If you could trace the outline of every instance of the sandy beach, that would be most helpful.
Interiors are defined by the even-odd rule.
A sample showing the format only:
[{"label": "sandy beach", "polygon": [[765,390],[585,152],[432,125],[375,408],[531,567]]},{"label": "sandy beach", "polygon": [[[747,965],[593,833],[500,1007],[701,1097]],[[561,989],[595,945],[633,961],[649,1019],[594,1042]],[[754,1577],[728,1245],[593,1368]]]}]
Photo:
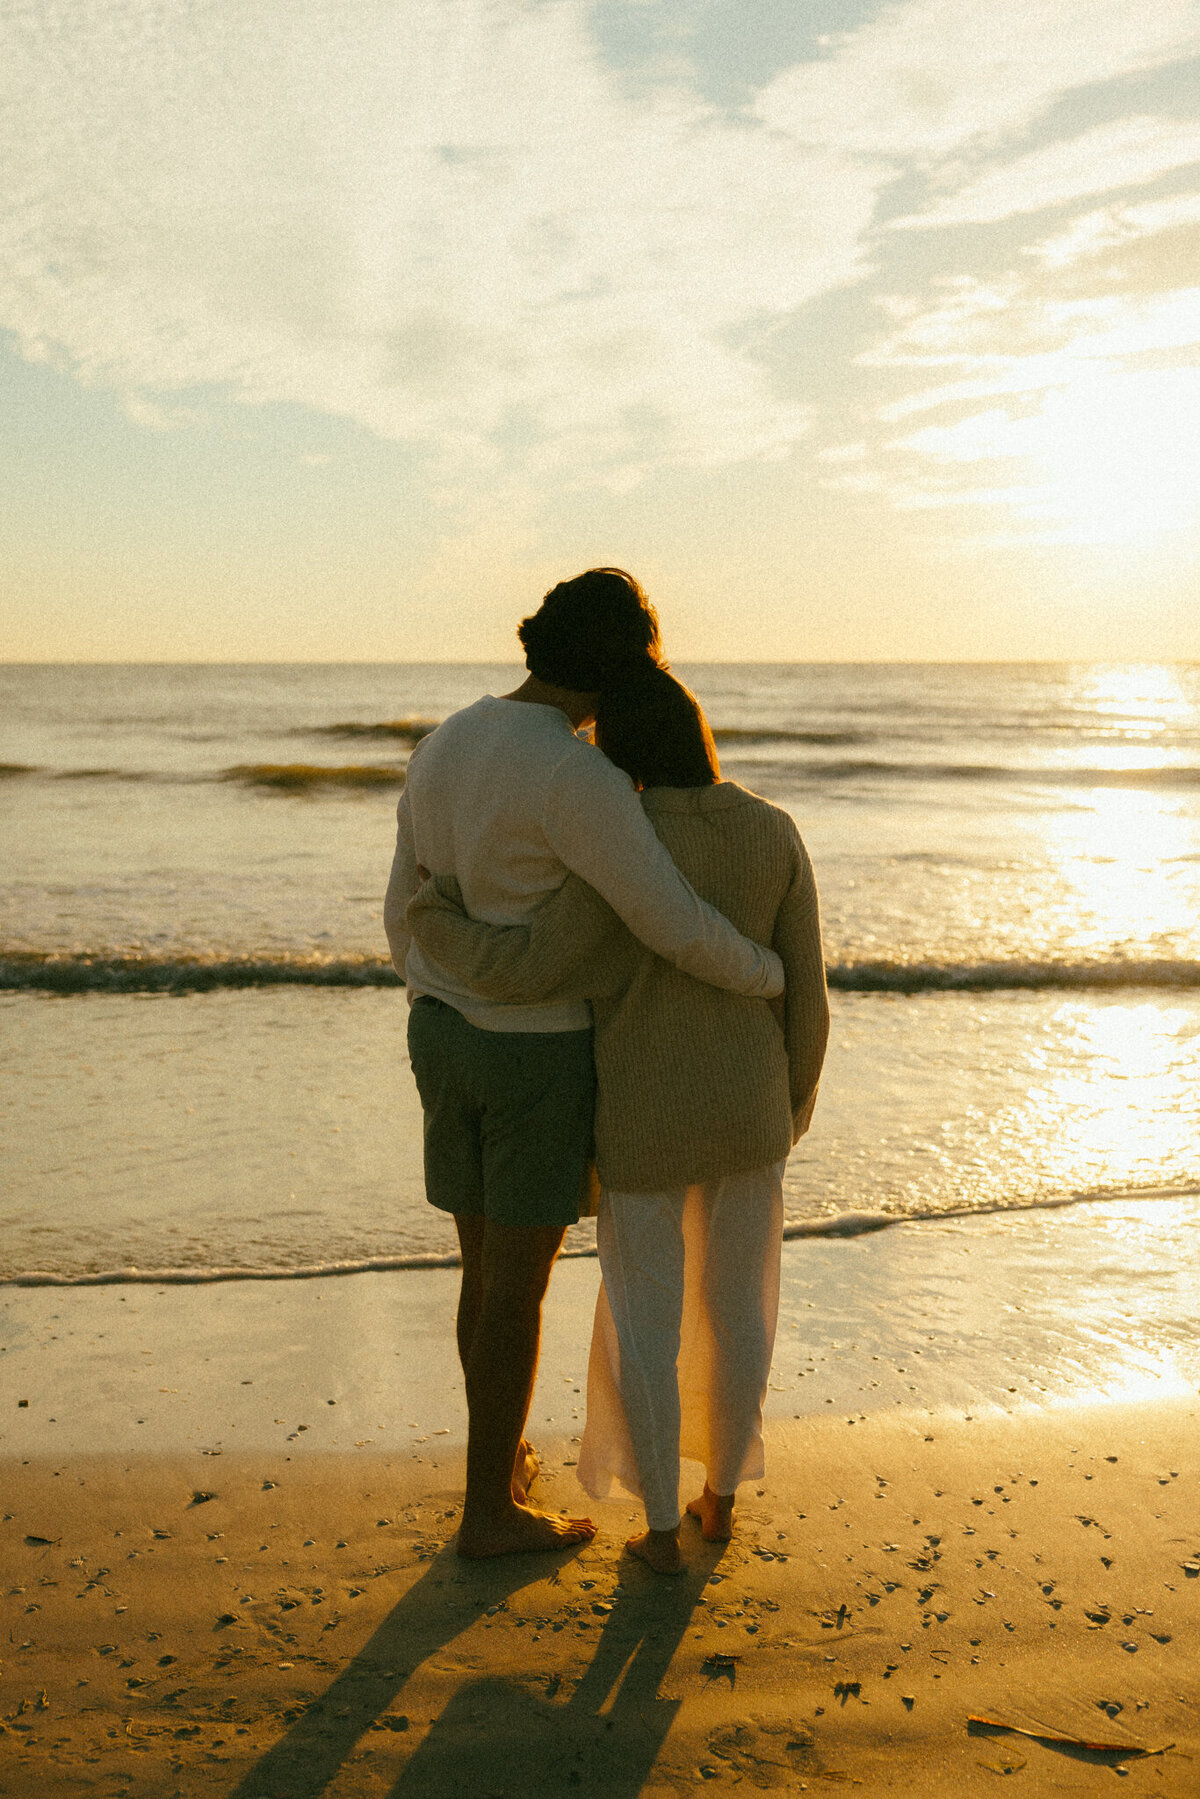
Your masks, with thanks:
[{"label": "sandy beach", "polygon": [[[1200,0],[0,0],[0,1283],[0,1799],[689,1799],[701,1790],[928,1799],[1200,1793]],[[660,1575],[626,1546],[647,1527],[639,1496],[589,1497],[588,1368],[607,1216],[569,1223],[552,1273],[526,1433],[536,1505],[597,1524],[585,1546],[476,1562],[459,1554],[469,1427],[455,1332],[463,1235],[475,1436],[465,1547],[487,1545],[487,1492],[507,1485],[548,1221],[573,1217],[586,1152],[615,1196],[612,1323],[629,1414],[637,1359],[656,1443],[675,1434],[639,1311],[666,1319],[677,1181],[704,1178],[708,1226],[685,1204],[684,1431],[731,1481],[774,1310],[775,1163],[783,1166],[780,1304],[762,1416],[766,1472],[740,1489],[729,1542],[682,1518],[679,1573]],[[531,953],[512,981],[427,937],[410,906],[430,876],[455,876],[469,919]],[[680,1502],[702,1498],[706,1470],[685,1462]],[[578,882],[611,914],[594,937]],[[512,1238],[462,1225],[474,1205]]]},{"label": "sandy beach", "polygon": [[[1009,1396],[1016,1365],[1034,1362],[1031,1340],[989,1340],[929,1364],[915,1400],[902,1380],[865,1377],[873,1353],[849,1354],[845,1304],[792,1355],[785,1317],[769,1414],[767,1480],[743,1492],[733,1544],[709,1545],[684,1526],[685,1576],[662,1581],[622,1552],[636,1504],[589,1504],[601,1532],[581,1554],[466,1564],[452,1549],[461,1491],[463,1418],[450,1336],[453,1271],[191,1287],[5,1290],[3,1300],[5,1650],[0,1678],[0,1793],[305,1799],[310,1795],[669,1795],[709,1786],[959,1795],[1018,1778],[1030,1793],[1092,1793],[1124,1776],[1135,1790],[1191,1795],[1200,1751],[1196,1387],[1166,1373],[1131,1402],[1067,1383],[1061,1342],[1036,1395]],[[544,1501],[577,1510],[584,1502],[573,1477],[595,1262],[575,1261],[556,1270],[532,1428],[545,1457]],[[863,1325],[904,1245],[891,1233],[820,1253],[854,1257]],[[932,1294],[958,1248],[945,1232],[918,1242]],[[969,1723],[972,1716],[1120,1747],[1089,1750]]]}]

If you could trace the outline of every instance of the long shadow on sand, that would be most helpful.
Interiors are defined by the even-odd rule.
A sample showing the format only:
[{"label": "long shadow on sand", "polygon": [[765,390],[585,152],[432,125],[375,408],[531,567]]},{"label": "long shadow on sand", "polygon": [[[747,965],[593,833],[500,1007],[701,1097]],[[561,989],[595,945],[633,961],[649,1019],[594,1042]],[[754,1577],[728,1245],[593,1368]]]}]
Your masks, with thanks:
[{"label": "long shadow on sand", "polygon": [[[609,1799],[636,1799],[676,1716],[680,1701],[658,1697],[658,1688],[725,1546],[692,1543],[686,1574],[666,1581],[627,1557],[622,1565],[623,1590],[605,1621],[592,1662],[566,1703],[532,1693],[516,1681],[494,1678],[475,1679],[456,1693],[393,1785],[389,1799],[426,1799],[440,1793],[479,1796],[511,1792],[525,1799],[552,1799],[583,1785]],[[317,1799],[422,1663],[469,1628],[486,1606],[496,1605],[571,1558],[518,1558],[468,1566],[447,1549],[440,1553],[345,1669],[242,1780],[229,1799]]]},{"label": "long shadow on sand", "polygon": [[609,1799],[637,1799],[676,1717],[681,1700],[659,1696],[659,1688],[725,1545],[692,1544],[686,1573],[667,1581],[627,1556],[621,1570],[624,1587],[604,1625],[593,1661],[565,1704],[536,1695],[513,1680],[483,1678],[463,1687],[447,1706],[390,1791],[389,1799],[430,1799],[434,1795],[461,1793],[524,1799],[557,1799],[576,1788]]}]

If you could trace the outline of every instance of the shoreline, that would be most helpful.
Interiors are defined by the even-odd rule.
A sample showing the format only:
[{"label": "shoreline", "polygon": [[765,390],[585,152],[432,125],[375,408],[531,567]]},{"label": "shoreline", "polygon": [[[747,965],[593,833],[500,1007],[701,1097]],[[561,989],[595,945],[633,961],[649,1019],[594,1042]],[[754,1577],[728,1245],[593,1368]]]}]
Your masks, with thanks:
[{"label": "shoreline", "polygon": [[[70,1274],[38,1269],[0,1277],[0,1290],[28,1288],[70,1288],[109,1285],[197,1285],[235,1282],[306,1281],[360,1274],[404,1272],[461,1267],[457,1251],[434,1251],[358,1258],[290,1267],[173,1267],[148,1269],[132,1266]],[[1091,1204],[1200,1198],[1200,1181],[1139,1186],[1123,1184],[1021,1201],[905,1213],[857,1209],[783,1223],[782,1242],[824,1238],[851,1238],[903,1225],[934,1225],[949,1222],[1047,1212]],[[596,1247],[567,1241],[560,1252],[559,1261],[596,1257]]]},{"label": "shoreline", "polygon": [[[1106,1399],[1179,1398],[1200,1390],[1200,1333],[1190,1269],[1199,1205],[1194,1199],[1129,1199],[893,1224],[856,1236],[805,1236],[783,1245],[780,1315],[766,1416],[866,1416],[897,1412],[1005,1412]],[[455,1444],[465,1435],[465,1410],[454,1343],[458,1269],[445,1266],[298,1279],[0,1287],[0,1455],[85,1454],[100,1450],[229,1452],[289,1447],[299,1453],[407,1448],[420,1435],[443,1430]],[[569,1437],[581,1429],[588,1348],[600,1267],[594,1257],[568,1256],[555,1267],[545,1308],[541,1367],[531,1414],[535,1428]]]}]

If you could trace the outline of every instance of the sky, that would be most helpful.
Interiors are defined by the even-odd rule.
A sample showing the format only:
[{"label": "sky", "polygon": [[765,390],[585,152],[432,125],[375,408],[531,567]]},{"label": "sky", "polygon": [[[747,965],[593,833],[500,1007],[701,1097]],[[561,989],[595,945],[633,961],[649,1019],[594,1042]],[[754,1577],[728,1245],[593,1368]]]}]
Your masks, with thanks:
[{"label": "sky", "polygon": [[630,567],[659,605],[668,651],[680,660],[1200,659],[1200,0],[282,0],[0,0],[0,660],[396,661],[513,659],[516,622],[554,581],[594,564]]}]

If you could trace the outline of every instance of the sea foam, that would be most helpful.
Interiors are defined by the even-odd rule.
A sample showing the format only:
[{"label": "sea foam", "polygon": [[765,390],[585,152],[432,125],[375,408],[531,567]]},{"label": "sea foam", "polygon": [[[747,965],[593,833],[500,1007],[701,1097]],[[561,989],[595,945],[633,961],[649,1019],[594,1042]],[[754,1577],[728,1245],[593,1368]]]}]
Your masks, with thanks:
[{"label": "sea foam", "polygon": [[[164,955],[136,953],[28,951],[0,955],[0,990],[66,993],[180,993],[275,986],[370,988],[402,985],[388,959],[367,955],[336,957],[297,953],[268,956],[175,953]],[[1200,961],[1178,958],[1140,959],[1112,957],[1083,960],[1042,960],[915,962],[881,959],[836,962],[827,968],[828,985],[836,992],[914,994],[940,992],[977,993],[1050,990],[1107,992],[1139,988],[1170,991],[1200,988]]]}]

